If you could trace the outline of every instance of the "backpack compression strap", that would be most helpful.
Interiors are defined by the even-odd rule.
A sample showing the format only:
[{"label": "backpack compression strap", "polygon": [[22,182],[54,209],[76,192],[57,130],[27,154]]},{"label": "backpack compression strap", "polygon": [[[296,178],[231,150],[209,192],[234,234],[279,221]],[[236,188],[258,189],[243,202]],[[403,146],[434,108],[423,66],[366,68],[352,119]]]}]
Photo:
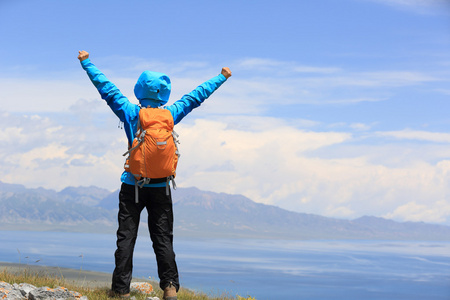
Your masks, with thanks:
[{"label": "backpack compression strap", "polygon": [[125,156],[128,154],[129,154],[135,149],[140,146],[140,144],[144,141],[145,133],[146,135],[146,130],[144,130],[143,131],[141,127],[141,125],[139,121],[138,129],[136,133],[136,137],[135,138],[138,142],[135,146],[131,148],[122,155]]},{"label": "backpack compression strap", "polygon": [[[139,203],[139,198],[138,194],[139,192],[139,188],[145,187],[143,186],[151,182],[151,179],[149,178],[143,178],[139,180],[135,180],[135,202],[138,203]],[[170,193],[170,181],[172,181],[172,184],[175,191],[177,188],[177,186],[175,182],[174,177],[172,174],[171,176],[167,177],[166,182],[166,195],[168,196]]]}]

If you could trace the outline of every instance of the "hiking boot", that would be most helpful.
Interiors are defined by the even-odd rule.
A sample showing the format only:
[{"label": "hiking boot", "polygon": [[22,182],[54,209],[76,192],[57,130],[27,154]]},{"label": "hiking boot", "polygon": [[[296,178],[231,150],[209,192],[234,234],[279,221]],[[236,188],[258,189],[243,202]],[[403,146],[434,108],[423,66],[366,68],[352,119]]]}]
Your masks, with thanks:
[{"label": "hiking boot", "polygon": [[163,299],[166,300],[177,300],[177,292],[175,287],[171,282],[164,290],[164,294]]},{"label": "hiking boot", "polygon": [[112,290],[111,289],[108,293],[108,297],[113,298],[130,299],[130,293],[125,294],[121,294]]}]

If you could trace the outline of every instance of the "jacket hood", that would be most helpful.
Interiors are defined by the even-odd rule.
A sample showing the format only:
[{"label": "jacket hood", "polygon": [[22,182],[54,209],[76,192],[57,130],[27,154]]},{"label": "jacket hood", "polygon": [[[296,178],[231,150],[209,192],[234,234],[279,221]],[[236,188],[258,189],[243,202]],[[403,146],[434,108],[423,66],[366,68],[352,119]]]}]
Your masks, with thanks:
[{"label": "jacket hood", "polygon": [[168,76],[162,73],[149,71],[144,71],[140,76],[134,88],[134,92],[136,97],[143,106],[149,106],[156,107],[161,106],[167,103],[169,99],[171,88],[171,84],[170,80]]}]

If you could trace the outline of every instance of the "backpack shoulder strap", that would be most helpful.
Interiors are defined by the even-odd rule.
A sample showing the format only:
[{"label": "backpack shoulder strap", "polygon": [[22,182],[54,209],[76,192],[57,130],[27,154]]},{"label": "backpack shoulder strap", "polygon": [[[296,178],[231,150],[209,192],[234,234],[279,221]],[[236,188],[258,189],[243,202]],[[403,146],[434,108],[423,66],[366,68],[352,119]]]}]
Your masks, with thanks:
[{"label": "backpack shoulder strap", "polygon": [[137,130],[135,134],[135,139],[137,139],[138,143],[133,147],[129,149],[122,155],[125,156],[127,155],[135,149],[143,142],[146,132],[145,130],[142,130],[141,119],[141,114],[142,108],[139,113],[139,117]]}]

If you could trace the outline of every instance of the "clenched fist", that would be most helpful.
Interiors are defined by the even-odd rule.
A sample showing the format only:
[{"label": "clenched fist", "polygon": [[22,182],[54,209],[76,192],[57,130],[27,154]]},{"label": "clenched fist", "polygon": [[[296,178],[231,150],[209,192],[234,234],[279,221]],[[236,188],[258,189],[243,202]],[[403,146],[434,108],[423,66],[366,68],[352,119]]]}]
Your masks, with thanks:
[{"label": "clenched fist", "polygon": [[227,67],[223,67],[225,68],[222,68],[221,74],[225,76],[227,79],[232,76],[232,74],[229,68]]},{"label": "clenched fist", "polygon": [[83,50],[81,51],[79,51],[78,60],[79,58],[80,62],[88,58],[89,58],[89,53]]}]

